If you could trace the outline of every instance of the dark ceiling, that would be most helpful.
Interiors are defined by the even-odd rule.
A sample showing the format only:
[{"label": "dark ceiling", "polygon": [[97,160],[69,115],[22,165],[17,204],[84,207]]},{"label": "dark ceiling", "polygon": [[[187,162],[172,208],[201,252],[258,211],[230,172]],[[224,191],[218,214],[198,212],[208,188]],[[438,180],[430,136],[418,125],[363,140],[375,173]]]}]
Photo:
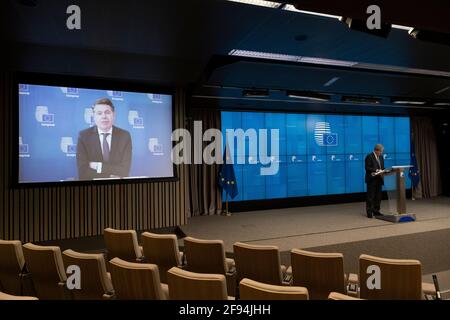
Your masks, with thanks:
[{"label": "dark ceiling", "polygon": [[[424,98],[431,100],[450,100],[450,90],[442,90],[450,86],[450,77],[392,72],[380,72],[375,66],[373,71],[354,68],[322,67],[317,65],[282,63],[277,61],[225,58],[231,50],[238,49],[349,61],[360,63],[450,72],[450,46],[420,41],[412,38],[405,30],[393,29],[387,39],[352,30],[338,20],[282,10],[255,6],[220,0],[127,0],[80,0],[76,2],[82,9],[82,31],[71,31],[66,28],[66,8],[73,2],[64,0],[36,0],[37,7],[24,6],[18,0],[3,0],[1,26],[12,55],[11,69],[24,71],[60,73],[123,78],[158,82],[164,84],[190,86],[198,104],[220,106],[221,99],[200,98],[212,94],[218,96],[231,94],[238,98],[243,97],[240,90],[223,91],[219,87],[262,88],[281,90],[288,89],[387,97]],[[377,1],[386,11],[384,18],[396,23],[422,27],[438,31],[449,31],[450,11],[444,2],[428,1],[421,6],[408,5],[404,12],[390,1]],[[313,1],[296,1],[298,8],[342,15],[360,15],[364,6],[344,5],[340,2]],[[339,78],[332,86],[324,87],[325,83],[334,77]],[[213,92],[211,86],[219,86]],[[251,100],[243,106],[252,105]]]}]

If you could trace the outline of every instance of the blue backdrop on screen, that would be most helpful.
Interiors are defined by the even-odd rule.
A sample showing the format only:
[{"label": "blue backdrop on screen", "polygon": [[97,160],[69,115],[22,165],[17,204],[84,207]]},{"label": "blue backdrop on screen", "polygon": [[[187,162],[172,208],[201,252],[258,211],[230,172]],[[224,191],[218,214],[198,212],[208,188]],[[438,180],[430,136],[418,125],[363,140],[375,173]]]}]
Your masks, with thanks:
[{"label": "blue backdrop on screen", "polygon": [[[375,144],[382,143],[385,147],[385,166],[390,167],[394,165],[410,165],[410,119],[405,117],[364,116],[352,115],[298,114],[243,112],[222,112],[222,129],[224,133],[226,129],[279,129],[280,143],[280,164],[278,174],[271,176],[260,176],[260,164],[234,164],[239,194],[233,201],[255,200],[292,197],[297,197],[365,192],[366,188],[364,181],[364,161],[366,154],[372,152]],[[410,189],[410,179],[406,177],[406,186]],[[238,154],[236,148],[233,153]]]},{"label": "blue backdrop on screen", "polygon": [[168,177],[173,177],[173,166],[171,160],[172,144],[171,140],[172,126],[172,96],[168,95],[73,88],[20,84],[19,89],[19,182],[46,182],[69,181],[78,179],[76,157],[77,141],[79,132],[90,127],[94,126],[92,107],[95,101],[101,98],[109,98],[115,106],[116,119],[114,125],[129,132],[132,140],[132,157],[130,173],[129,177],[149,177],[153,178]]}]

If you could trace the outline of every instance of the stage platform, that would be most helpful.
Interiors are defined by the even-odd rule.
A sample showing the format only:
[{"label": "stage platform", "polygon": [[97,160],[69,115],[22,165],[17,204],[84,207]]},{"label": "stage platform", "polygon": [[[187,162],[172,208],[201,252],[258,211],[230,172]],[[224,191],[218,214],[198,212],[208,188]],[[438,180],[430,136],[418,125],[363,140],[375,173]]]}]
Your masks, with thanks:
[{"label": "stage platform", "polygon": [[[396,223],[375,219],[370,219],[365,216],[365,203],[355,203],[259,211],[240,213],[235,213],[231,216],[203,216],[190,218],[187,225],[180,227],[186,235],[206,239],[224,239],[227,254],[232,257],[233,243],[240,241],[253,244],[275,245],[280,248],[282,263],[289,264],[289,251],[293,248],[299,248],[322,252],[343,252],[346,272],[358,272],[358,256],[363,253],[386,257],[418,259],[422,262],[424,275],[450,270],[450,197],[438,197],[434,199],[407,201],[408,212],[416,214],[417,222]],[[382,212],[387,210],[387,201],[382,202]],[[442,279],[450,285],[450,279]]]}]

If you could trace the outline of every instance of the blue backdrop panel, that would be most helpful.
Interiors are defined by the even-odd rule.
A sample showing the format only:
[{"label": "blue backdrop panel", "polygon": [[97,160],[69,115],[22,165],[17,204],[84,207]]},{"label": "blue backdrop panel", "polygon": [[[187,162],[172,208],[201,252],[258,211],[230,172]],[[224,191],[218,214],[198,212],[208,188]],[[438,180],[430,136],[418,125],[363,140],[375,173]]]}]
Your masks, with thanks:
[{"label": "blue backdrop panel", "polygon": [[[296,114],[245,112],[222,112],[222,129],[279,129],[280,135],[280,156],[273,161],[279,161],[279,171],[274,175],[262,176],[260,170],[262,166],[255,155],[251,155],[252,165],[246,157],[243,165],[235,165],[238,186],[240,195],[232,201],[265,199],[365,192],[366,188],[364,181],[364,161],[366,154],[372,152],[375,143],[382,143],[385,147],[385,166],[401,165],[410,164],[410,120],[406,117],[366,116],[352,115]],[[408,189],[412,185],[408,177],[406,182]]]}]

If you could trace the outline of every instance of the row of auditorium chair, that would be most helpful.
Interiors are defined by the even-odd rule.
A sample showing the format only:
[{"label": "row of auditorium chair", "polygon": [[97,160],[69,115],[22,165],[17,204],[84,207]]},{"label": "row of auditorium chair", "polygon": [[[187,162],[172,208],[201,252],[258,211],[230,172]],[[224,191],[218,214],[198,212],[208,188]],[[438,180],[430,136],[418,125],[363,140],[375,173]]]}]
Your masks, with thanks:
[{"label": "row of auditorium chair", "polygon": [[[433,285],[422,283],[421,263],[417,260],[386,259],[361,254],[359,261],[359,274],[344,274],[344,256],[339,253],[319,253],[296,249],[291,250],[291,267],[287,268],[280,263],[279,247],[254,245],[237,242],[233,245],[234,259],[226,258],[223,240],[203,240],[190,237],[184,238],[184,252],[180,252],[176,235],[144,232],[142,236],[142,248],[138,243],[137,233],[133,230],[116,230],[108,228],[104,233],[108,265],[103,254],[89,254],[66,250],[61,253],[60,247],[40,246],[29,243],[22,246],[20,241],[0,241],[0,299],[37,299],[165,299],[188,300],[222,300],[238,298],[248,300],[292,300],[325,299],[341,300],[346,299],[423,299],[424,294],[435,294]],[[381,270],[381,290],[369,290],[365,284],[369,276],[366,268],[376,264]],[[66,269],[74,265],[81,269],[81,290],[68,290]]]}]

